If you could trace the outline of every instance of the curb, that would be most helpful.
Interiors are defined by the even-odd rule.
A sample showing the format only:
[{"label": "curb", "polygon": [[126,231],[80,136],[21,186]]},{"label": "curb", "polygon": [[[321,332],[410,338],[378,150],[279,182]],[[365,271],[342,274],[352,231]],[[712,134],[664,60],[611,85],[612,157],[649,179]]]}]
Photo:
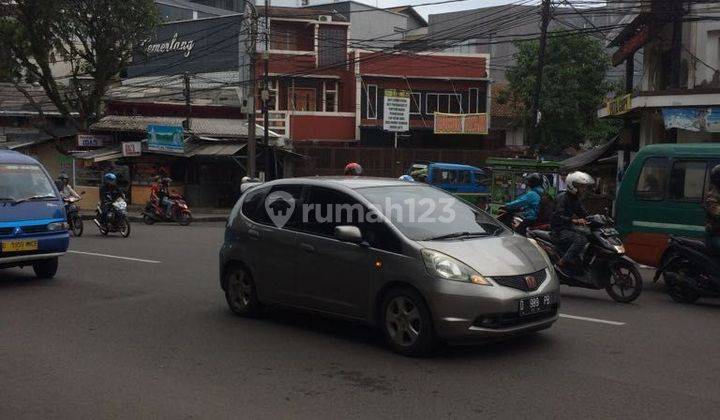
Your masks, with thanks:
[{"label": "curb", "polygon": [[[224,215],[218,215],[216,216],[201,216],[193,217],[192,223],[198,223],[221,222],[225,222],[228,216]],[[141,216],[129,215],[128,218],[131,222],[142,222],[143,220]],[[81,215],[82,219],[85,221],[93,220],[95,215]],[[162,223],[168,223],[166,222],[159,222]]]}]

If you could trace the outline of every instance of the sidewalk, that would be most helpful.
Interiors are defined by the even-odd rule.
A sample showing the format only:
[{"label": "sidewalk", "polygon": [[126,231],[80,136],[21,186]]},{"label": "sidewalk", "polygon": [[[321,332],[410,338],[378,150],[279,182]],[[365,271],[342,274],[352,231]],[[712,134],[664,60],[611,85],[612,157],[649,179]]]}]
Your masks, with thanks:
[{"label": "sidewalk", "polygon": [[[226,221],[231,209],[227,208],[191,208],[193,218],[192,223],[201,222],[224,222]],[[141,214],[142,206],[136,205],[130,205],[128,208],[128,216],[131,222],[142,222],[142,218]],[[95,216],[95,211],[85,210],[81,210],[81,215],[84,220],[92,220]]]}]

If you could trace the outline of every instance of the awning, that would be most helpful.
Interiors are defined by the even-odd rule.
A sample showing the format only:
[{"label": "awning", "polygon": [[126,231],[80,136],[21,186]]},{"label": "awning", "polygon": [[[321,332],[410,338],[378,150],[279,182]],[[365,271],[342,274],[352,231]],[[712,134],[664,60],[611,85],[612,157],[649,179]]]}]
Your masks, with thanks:
[{"label": "awning", "polygon": [[[148,125],[182,126],[185,117],[136,116],[107,115],[89,128],[93,131],[146,133]],[[248,125],[246,120],[238,119],[206,118],[191,118],[191,133],[199,137],[222,138],[248,138]],[[256,135],[259,139],[264,136],[264,130],[262,126],[256,124]],[[283,137],[269,129],[269,137],[278,138]]]},{"label": "awning", "polygon": [[588,150],[561,162],[563,169],[578,169],[607,156],[605,155],[615,150],[615,146],[619,138],[617,136],[601,146]]},{"label": "awning", "polygon": [[230,156],[235,154],[246,147],[246,143],[225,143],[223,144],[201,144],[196,146],[185,152],[183,156],[189,157],[198,156]]},{"label": "awning", "polygon": [[123,157],[121,150],[114,148],[104,148],[88,151],[78,152],[72,153],[72,156],[77,159],[90,160],[94,162],[99,162],[121,158]]}]

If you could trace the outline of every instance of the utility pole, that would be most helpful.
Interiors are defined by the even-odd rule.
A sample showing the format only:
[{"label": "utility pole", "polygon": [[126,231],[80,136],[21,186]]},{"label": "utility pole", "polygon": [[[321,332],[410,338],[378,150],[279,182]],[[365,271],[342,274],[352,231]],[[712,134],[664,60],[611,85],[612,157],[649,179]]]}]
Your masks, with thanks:
[{"label": "utility pole", "polygon": [[186,109],[186,118],[184,123],[184,127],[186,131],[191,131],[191,115],[192,109],[191,104],[190,81],[190,77],[188,72],[183,73],[184,87],[184,94]]},{"label": "utility pole", "polygon": [[264,121],[264,137],[263,142],[264,150],[263,154],[264,158],[264,164],[266,179],[268,178],[270,173],[269,132],[269,101],[270,97],[269,90],[269,61],[270,39],[269,16],[269,6],[270,0],[265,0],[264,16],[265,36],[265,45],[263,57],[264,61],[264,85],[262,93]]},{"label": "utility pole", "polygon": [[540,108],[540,100],[542,85],[543,70],[545,59],[545,54],[547,39],[547,31],[551,17],[550,7],[551,5],[551,0],[542,0],[541,13],[542,18],[541,25],[540,41],[538,57],[538,63],[535,89],[533,97],[532,115],[534,120],[533,123],[534,130],[533,131],[534,143],[537,144],[540,139],[538,127],[541,119]]},{"label": "utility pole", "polygon": [[[257,17],[254,0],[245,0],[245,11],[242,18],[245,20],[246,34],[246,53],[248,56],[248,84],[245,95],[246,99],[247,122],[248,126],[247,153],[247,177],[256,178],[256,127],[255,104],[256,82],[256,71],[255,67],[256,61]],[[239,73],[242,74],[242,68]]]}]

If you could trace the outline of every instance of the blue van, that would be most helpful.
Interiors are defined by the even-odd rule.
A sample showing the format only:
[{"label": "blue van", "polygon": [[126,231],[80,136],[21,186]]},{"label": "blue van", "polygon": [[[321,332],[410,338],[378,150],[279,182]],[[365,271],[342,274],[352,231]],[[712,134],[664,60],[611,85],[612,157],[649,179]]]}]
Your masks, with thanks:
[{"label": "blue van", "polygon": [[39,162],[32,158],[14,151],[0,150],[0,269],[15,267],[32,266],[37,278],[52,278],[58,269],[58,258],[67,251],[69,244],[69,236],[64,205],[59,192],[45,169]]},{"label": "blue van", "polygon": [[416,180],[423,181],[449,192],[474,204],[478,205],[489,196],[490,190],[491,176],[484,170],[480,168],[468,165],[451,163],[433,162],[424,162],[420,163],[415,163],[407,170],[406,174],[413,176]]}]

